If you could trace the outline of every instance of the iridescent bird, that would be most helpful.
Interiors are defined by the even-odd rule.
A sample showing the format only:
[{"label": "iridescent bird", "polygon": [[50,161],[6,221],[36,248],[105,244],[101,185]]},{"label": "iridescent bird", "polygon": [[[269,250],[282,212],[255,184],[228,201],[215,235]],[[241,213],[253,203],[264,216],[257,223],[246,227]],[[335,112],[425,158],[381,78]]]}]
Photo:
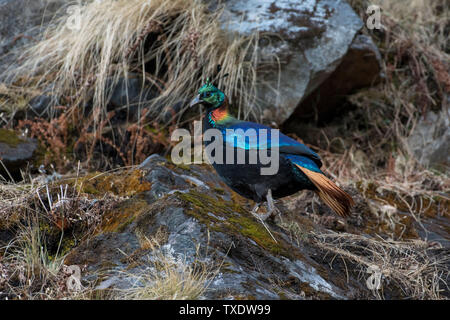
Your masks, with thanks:
[{"label": "iridescent bird", "polygon": [[[213,162],[214,168],[226,184],[239,194],[256,202],[252,212],[255,216],[262,203],[266,201],[268,209],[266,214],[257,216],[265,220],[276,212],[273,199],[281,198],[305,189],[315,191],[323,202],[324,202],[340,216],[345,217],[350,214],[350,210],[354,203],[351,197],[328,178],[324,174],[320,169],[322,165],[320,157],[308,147],[281,133],[277,140],[271,132],[271,128],[257,123],[239,120],[231,116],[228,109],[228,100],[225,94],[208,80],[198,91],[198,95],[190,103],[191,107],[202,103],[206,108],[206,114],[203,121],[203,132],[209,129],[218,129],[222,134],[223,155],[231,149],[234,155],[232,163],[225,161],[221,164]],[[263,149],[269,155],[274,152],[276,147],[279,153],[279,164],[277,173],[273,175],[261,175],[261,168],[267,167],[267,163],[262,163],[259,156],[255,164],[247,162],[240,164],[237,160],[238,151],[243,152],[248,161],[251,151]],[[263,144],[260,134],[263,130],[266,134],[266,139]],[[227,129],[233,129],[233,135],[227,134]],[[206,141],[204,146],[206,147],[214,141]]]}]

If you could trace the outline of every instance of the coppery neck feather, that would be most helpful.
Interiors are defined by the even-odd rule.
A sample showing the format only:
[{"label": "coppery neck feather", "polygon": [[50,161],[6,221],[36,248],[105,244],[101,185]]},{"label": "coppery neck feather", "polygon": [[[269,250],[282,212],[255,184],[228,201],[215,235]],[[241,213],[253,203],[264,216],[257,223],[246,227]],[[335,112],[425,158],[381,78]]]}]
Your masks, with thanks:
[{"label": "coppery neck feather", "polygon": [[214,127],[218,125],[222,125],[228,122],[234,118],[230,115],[228,108],[228,100],[226,97],[225,99],[221,106],[218,108],[212,110],[207,113],[207,119],[210,125]]}]

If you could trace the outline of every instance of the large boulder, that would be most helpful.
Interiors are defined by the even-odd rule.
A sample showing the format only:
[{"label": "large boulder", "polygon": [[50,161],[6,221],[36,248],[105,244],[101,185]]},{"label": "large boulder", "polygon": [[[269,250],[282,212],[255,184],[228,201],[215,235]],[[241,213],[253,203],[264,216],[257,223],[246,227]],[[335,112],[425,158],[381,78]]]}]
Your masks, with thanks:
[{"label": "large boulder", "polygon": [[[156,282],[158,278],[158,272],[164,273],[164,264],[170,264],[181,270],[187,266],[193,270],[207,265],[213,277],[205,280],[209,288],[199,298],[251,298],[262,299],[343,298],[354,297],[359,290],[366,290],[353,279],[346,283],[335,271],[324,269],[323,264],[315,261],[315,254],[309,244],[294,241],[285,231],[273,225],[267,228],[250,214],[247,201],[228,189],[209,165],[176,166],[159,156],[155,155],[147,159],[139,168],[144,172],[142,183],[152,187],[125,202],[110,212],[105,213],[97,235],[83,242],[69,253],[65,261],[67,265],[88,266],[83,279],[96,284],[96,290],[122,289],[127,290],[136,286],[136,280],[146,274]],[[304,228],[314,228],[310,225]],[[193,279],[183,279],[188,282]]]},{"label": "large boulder", "polygon": [[[355,37],[364,24],[345,0],[318,0],[308,1],[286,0],[275,1],[271,0],[226,0],[204,0],[210,3],[213,11],[218,3],[226,5],[222,23],[224,29],[242,34],[258,31],[264,34],[259,41],[258,58],[262,65],[267,66],[270,61],[271,68],[259,68],[258,103],[265,111],[265,120],[283,123],[290,117],[296,120],[298,116],[311,115],[311,109],[324,116],[339,103],[339,99],[335,99],[369,83],[379,74],[379,68],[367,68],[367,59],[372,59],[369,65],[376,64],[377,60],[369,57],[377,57],[378,50],[373,44],[366,46],[353,60],[351,51],[361,43],[360,38],[354,42]],[[12,0],[1,0],[0,8],[0,82],[5,70],[14,67],[22,45],[38,40],[40,31],[66,2],[62,0],[44,1]],[[333,73],[335,82],[348,84],[344,88],[326,85],[326,90],[321,90],[322,95],[313,92]],[[353,72],[334,72],[345,59]],[[39,97],[37,102],[38,110],[46,98]],[[276,65],[275,54],[278,58],[280,63],[280,71]],[[327,100],[332,96],[331,103]],[[58,12],[64,14],[64,9]]]},{"label": "large boulder", "polygon": [[[348,189],[357,203],[353,216],[345,221],[331,213],[326,206],[315,201],[311,193],[284,198],[276,202],[282,213],[281,219],[263,224],[249,212],[253,204],[230,190],[219,178],[210,165],[176,165],[157,155],[153,155],[141,164],[138,172],[97,175],[98,182],[94,178],[81,179],[84,192],[91,192],[99,198],[105,190],[131,197],[102,214],[102,222],[95,235],[83,241],[70,252],[65,261],[67,265],[88,266],[83,274],[83,281],[91,283],[100,293],[115,292],[110,289],[131,290],[147,287],[148,292],[163,285],[165,291],[174,289],[173,296],[163,294],[162,298],[176,298],[237,299],[245,298],[268,299],[330,299],[366,298],[372,295],[366,284],[366,267],[383,263],[370,255],[374,245],[396,250],[388,242],[374,240],[381,236],[393,239],[414,239],[405,254],[428,255],[428,243],[422,237],[445,243],[448,236],[443,229],[432,227],[449,205],[444,199],[432,203],[427,202],[429,209],[421,222],[429,227],[427,234],[419,235],[421,228],[407,213],[395,194],[380,190],[374,185],[357,187],[373,200],[366,200],[354,189]],[[166,282],[177,277],[190,285],[197,284],[208,288],[195,296],[184,296],[187,292]],[[405,293],[396,285],[394,278],[383,278],[383,293],[388,297],[404,297]],[[400,221],[399,226],[385,219],[386,214]],[[360,251],[368,245],[367,252]],[[390,269],[384,265],[380,268]]]},{"label": "large boulder", "polygon": [[[260,73],[261,83],[258,88],[259,101],[269,119],[282,123],[294,114],[310,113],[310,103],[300,104],[330,76],[349,54],[350,48],[354,51],[348,59],[346,65],[351,67],[352,73],[340,72],[335,76],[334,82],[349,83],[345,88],[333,88],[328,86],[317,113],[327,113],[330,106],[322,102],[330,96],[340,96],[354,89],[370,84],[380,72],[379,66],[366,68],[367,59],[371,59],[370,64],[378,64],[379,53],[375,45],[367,38],[360,38],[354,43],[355,37],[363,26],[363,22],[345,0],[320,0],[308,1],[286,0],[275,1],[271,0],[251,0],[247,1],[235,0],[222,1],[226,5],[222,23],[225,29],[244,34],[256,31],[269,35],[260,39],[259,58],[262,63],[269,61],[274,62],[274,55],[278,56],[280,63],[280,74],[277,68]],[[368,51],[374,58],[363,58]],[[317,100],[317,93],[313,98]],[[327,107],[321,109],[322,104]]]}]

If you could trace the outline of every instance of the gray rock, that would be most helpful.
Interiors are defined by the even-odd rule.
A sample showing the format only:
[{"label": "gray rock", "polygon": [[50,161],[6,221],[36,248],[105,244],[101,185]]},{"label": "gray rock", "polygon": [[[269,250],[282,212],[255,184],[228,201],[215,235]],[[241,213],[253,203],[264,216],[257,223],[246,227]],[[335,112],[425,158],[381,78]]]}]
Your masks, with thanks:
[{"label": "gray rock", "polygon": [[[127,215],[126,224],[122,218],[123,209],[117,209],[117,223],[113,215],[108,214],[108,225],[119,226],[114,230],[102,231],[91,239],[83,242],[69,253],[65,264],[88,265],[88,271],[84,276],[85,281],[94,279],[97,290],[114,289],[127,290],[136,285],[142,286],[147,284],[135,280],[144,275],[154,275],[161,272],[161,263],[168,261],[174,267],[182,269],[203,265],[211,268],[213,276],[205,281],[206,290],[199,299],[232,299],[239,298],[278,299],[282,298],[303,299],[307,291],[307,297],[344,299],[353,296],[355,289],[350,283],[344,290],[323,272],[323,266],[313,260],[306,244],[294,244],[281,229],[270,225],[275,241],[258,220],[252,217],[247,208],[231,200],[233,196],[209,166],[176,167],[164,158],[153,154],[140,165],[140,169],[147,172],[145,179],[157,190],[158,197],[153,190],[139,196],[140,202],[144,198],[148,205],[131,219]],[[142,244],[142,239],[159,239],[157,247],[149,248]],[[129,199],[129,206],[138,199]]]},{"label": "gray rock", "polygon": [[45,26],[62,6],[68,3],[63,0],[2,0],[0,3],[0,79],[1,81],[3,72],[9,68],[14,68],[17,62],[17,58],[21,53],[20,49],[23,45],[27,45],[32,41],[36,40],[39,35],[41,28]]},{"label": "gray rock", "polygon": [[431,167],[446,172],[448,172],[450,165],[450,116],[449,109],[450,95],[447,98],[447,103],[444,103],[442,110],[437,114],[431,111],[427,112],[426,116],[422,118],[416,126],[413,132],[407,140],[408,145],[411,151],[417,158],[420,163],[427,167]]},{"label": "gray rock", "polygon": [[[110,109],[116,109],[125,106],[136,106],[142,102],[146,102],[154,98],[155,94],[150,89],[143,86],[142,76],[137,74],[132,74],[126,79],[121,77],[113,88],[111,88],[111,97],[109,101]],[[111,85],[108,83],[107,87]]]},{"label": "gray rock", "polygon": [[330,120],[337,115],[342,113],[346,96],[353,93],[359,89],[377,84],[382,79],[382,61],[381,54],[371,38],[365,35],[357,35],[354,40],[342,61],[333,73],[311,93],[303,98],[289,118],[283,125],[285,129],[291,132],[299,132],[296,128],[300,120],[302,123],[316,121],[320,124]]},{"label": "gray rock", "polygon": [[347,53],[357,32],[362,28],[363,22],[346,1],[340,0],[310,0],[306,1],[286,0],[275,1],[271,0],[252,0],[247,1],[231,0],[224,2],[226,10],[223,19],[223,28],[243,34],[253,31],[268,32],[276,35],[268,41],[260,40],[259,58],[261,62],[274,61],[273,57],[275,53],[281,60],[281,73],[279,78],[277,70],[271,70],[262,74],[262,83],[258,88],[258,94],[263,108],[272,111],[272,116],[281,123],[288,119],[301,101],[331,75],[341,62]]},{"label": "gray rock", "polygon": [[36,140],[17,136],[14,132],[6,129],[0,129],[0,158],[2,161],[8,172],[0,165],[0,174],[7,179],[9,179],[10,174],[14,180],[21,180],[20,170],[25,168],[30,161],[32,161],[33,157],[38,145]]},{"label": "gray rock", "polygon": [[32,98],[29,102],[29,106],[30,106],[28,114],[29,117],[37,117],[42,118],[47,117],[54,98],[50,96],[46,95],[39,95],[37,96]]},{"label": "gray rock", "polygon": [[[296,199],[287,197],[276,202],[282,214],[284,222],[267,221],[265,226],[250,213],[252,203],[240,197],[227,188],[210,165],[176,165],[158,155],[153,155],[145,160],[139,167],[140,172],[119,172],[113,181],[139,176],[141,185],[148,181],[149,187],[102,213],[102,221],[93,234],[85,238],[70,251],[65,261],[66,265],[86,266],[82,280],[103,293],[120,298],[129,298],[129,296],[120,296],[120,292],[131,292],[135,289],[145,287],[146,292],[158,291],[162,297],[151,294],[148,298],[182,298],[214,299],[364,299],[372,296],[373,292],[368,290],[364,266],[347,255],[366,261],[373,261],[374,256],[364,254],[361,249],[380,236],[388,238],[377,228],[371,231],[367,227],[374,219],[363,213],[374,201],[363,198],[355,189],[350,192],[357,202],[356,214],[343,225],[330,215],[322,205],[300,194]],[[404,298],[405,294],[391,277],[383,278],[383,297],[390,299]],[[198,294],[183,296],[183,289],[173,283],[197,284],[206,290]],[[419,252],[412,248],[409,254],[428,254],[421,243]],[[442,221],[422,220],[424,226],[429,222],[442,229]],[[102,189],[100,182],[95,193],[101,198]],[[441,239],[447,239],[445,230],[438,234]],[[399,257],[394,254],[386,256],[395,260]],[[137,184],[134,178],[130,181],[130,186]],[[402,212],[391,207],[395,215]],[[330,230],[346,230],[342,234]],[[348,242],[338,239],[349,237]],[[408,233],[414,232],[410,225]]]}]

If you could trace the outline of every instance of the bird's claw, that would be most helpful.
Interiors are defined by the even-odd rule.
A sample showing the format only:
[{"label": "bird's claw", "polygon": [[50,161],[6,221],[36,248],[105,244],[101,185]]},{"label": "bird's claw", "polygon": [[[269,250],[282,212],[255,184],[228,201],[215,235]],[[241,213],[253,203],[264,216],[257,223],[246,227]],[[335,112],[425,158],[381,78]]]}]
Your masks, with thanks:
[{"label": "bird's claw", "polygon": [[281,220],[281,213],[278,208],[275,207],[271,209],[273,210],[268,210],[268,212],[263,214],[258,214],[257,211],[253,210],[251,212],[254,217],[263,221],[265,221],[270,218],[274,219],[278,216]]},{"label": "bird's claw", "polygon": [[272,214],[273,210],[268,210],[268,212],[264,214],[259,214],[257,213],[259,208],[262,205],[259,203],[257,203],[253,208],[251,212],[251,213],[256,219],[264,221],[268,219]]},{"label": "bird's claw", "polygon": [[270,216],[271,218],[272,212],[268,212],[264,214],[252,213],[254,217],[258,219],[259,220],[266,221]]},{"label": "bird's claw", "polygon": [[257,212],[260,206],[260,203],[257,203],[254,207],[251,212],[254,217],[263,221],[265,221],[269,218],[272,218],[279,217],[281,221],[281,213],[279,209],[274,205],[274,201],[272,197],[272,193],[270,189],[269,189],[266,197],[267,201],[267,213],[263,214],[258,214]]}]

